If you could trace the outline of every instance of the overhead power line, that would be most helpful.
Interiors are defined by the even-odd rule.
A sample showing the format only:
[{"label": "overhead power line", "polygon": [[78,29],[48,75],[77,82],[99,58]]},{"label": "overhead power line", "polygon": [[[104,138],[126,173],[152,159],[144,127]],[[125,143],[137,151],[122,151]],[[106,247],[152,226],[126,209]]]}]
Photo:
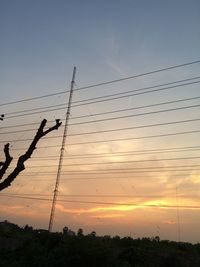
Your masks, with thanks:
[{"label": "overhead power line", "polygon": [[[86,194],[59,194],[59,197],[70,197],[74,198],[78,197],[85,198],[123,198],[166,198],[170,199],[172,198],[174,199],[175,197],[172,193],[169,197],[169,195],[147,195],[140,195],[130,194],[132,195],[126,194]],[[9,196],[36,196],[49,197],[52,195],[50,194],[29,193],[6,193],[2,193],[2,195]],[[188,195],[182,194],[178,196],[182,198],[199,198],[200,196],[198,195]]]},{"label": "overhead power line", "polygon": [[174,104],[176,103],[189,101],[196,100],[200,98],[200,96],[195,96],[197,97],[188,98],[184,98],[176,100],[164,102],[160,102],[158,103],[145,105],[139,106],[128,108],[122,109],[118,109],[111,111],[101,112],[97,113],[93,113],[89,115],[85,115],[77,116],[72,117],[71,120],[83,118],[88,117],[92,117],[103,115],[112,114],[120,112],[124,112],[134,110],[147,108],[160,106],[165,105]]},{"label": "overhead power line", "polygon": [[[195,60],[197,61],[193,61],[181,64],[171,66],[163,68],[161,68],[151,71],[134,75],[119,79],[112,80],[104,82],[94,84],[82,87],[76,89],[76,91],[83,90],[95,87],[106,85],[123,81],[127,80],[141,77],[157,73],[165,71],[183,67],[192,65],[200,63],[200,60]],[[69,90],[67,92],[66,90],[56,93],[48,94],[34,97],[21,99],[21,100],[12,101],[4,103],[1,103],[0,106],[2,106],[20,103],[39,99],[64,94],[65,94],[70,91]]]},{"label": "overhead power line", "polygon": [[[117,93],[113,94],[108,94],[103,96],[99,96],[91,98],[84,99],[82,100],[78,100],[73,102],[74,104],[87,102],[90,101],[101,99],[103,99],[107,100],[108,97],[108,101],[111,100],[118,99],[118,97],[116,98],[110,98],[110,97],[114,97],[119,96],[119,98],[134,96],[142,94],[150,93],[159,91],[163,91],[175,88],[189,85],[196,84],[200,83],[200,81],[194,81],[192,82],[184,83],[176,85],[164,87],[165,88],[161,88],[154,90],[147,90],[150,89],[160,87],[169,84],[173,84],[178,82],[174,82],[165,84],[151,86],[137,89],[131,90],[124,92]],[[200,78],[200,77],[195,77],[197,78],[192,78],[195,79]],[[136,92],[140,91],[139,92],[141,93],[134,93]],[[75,105],[74,105],[72,106],[77,106]],[[130,94],[127,93],[132,93]],[[191,80],[190,78],[189,80]],[[140,92],[141,91],[143,92]],[[135,94],[132,94],[133,93]],[[129,95],[126,95],[127,94]]]},{"label": "overhead power line", "polygon": [[[109,142],[122,141],[135,140],[144,139],[159,138],[163,137],[180,135],[191,134],[199,133],[200,131],[200,130],[194,130],[190,131],[187,131],[170,133],[154,135],[141,136],[135,137],[125,138],[111,139],[97,140],[93,141],[81,142],[71,143],[67,145],[69,146],[81,145],[90,144],[105,143]],[[31,141],[32,139],[30,138],[26,138],[28,139],[24,139],[8,140],[0,141],[0,143],[4,143],[17,142]],[[49,136],[45,138],[47,139],[53,139],[63,137],[60,135],[56,135],[58,136]]]},{"label": "overhead power line", "polygon": [[[48,106],[41,107],[28,109],[18,111],[8,112],[10,113],[5,113],[6,118],[12,118],[36,114],[40,113],[39,114],[47,112],[61,110],[66,109],[66,103],[64,104],[60,104]],[[200,76],[192,78],[190,78],[173,82],[155,85],[153,86],[145,87],[137,89],[134,89],[120,93],[117,93],[103,96],[92,98],[93,99],[91,100],[105,98],[113,96],[123,95],[125,94],[134,92],[139,91],[143,91],[149,89],[155,88],[168,85],[176,84],[181,82],[195,80],[200,78]],[[76,101],[73,103],[86,102],[88,101],[92,99],[85,99],[86,100]],[[192,84],[194,83],[189,83],[185,84],[181,84],[180,86],[183,86]],[[171,89],[175,87],[173,87],[168,88]],[[9,115],[13,115],[14,116],[9,116]],[[200,81],[196,82],[199,83]],[[30,112],[33,111],[35,112]]]},{"label": "overhead power line", "polygon": [[136,129],[147,128],[155,127],[160,126],[172,125],[177,124],[188,123],[192,122],[199,121],[200,119],[188,119],[190,120],[175,121],[171,122],[159,123],[155,124],[143,125],[132,127],[128,127],[113,129],[107,130],[103,130],[88,132],[84,132],[75,134],[71,134],[68,136],[73,136],[88,135],[102,133],[112,132],[123,131]]},{"label": "overhead power line", "polygon": [[[180,107],[174,108],[166,109],[155,111],[151,111],[147,112],[139,113],[128,115],[113,117],[101,119],[85,121],[73,123],[68,124],[71,126],[84,124],[88,124],[100,122],[108,121],[112,120],[128,118],[133,117],[143,116],[168,112],[183,110],[185,109],[196,108],[200,106],[200,104],[196,104],[198,105],[193,105]],[[37,124],[38,123],[32,123],[28,124],[24,124],[12,126],[3,127],[0,129],[13,128],[18,127],[29,126]],[[50,121],[48,122],[54,122],[54,120]],[[51,137],[45,137],[48,138],[53,138]],[[63,120],[62,118],[61,120]]]},{"label": "overhead power line", "polygon": [[160,110],[156,111],[151,111],[147,112],[139,113],[128,115],[114,117],[99,119],[95,120],[83,121],[74,123],[70,123],[70,126],[86,124],[96,123],[99,122],[103,122],[112,120],[123,119],[133,117],[143,116],[148,115],[157,114],[165,112],[179,111],[180,110],[188,109],[200,107],[200,104],[196,104],[198,105],[194,105],[179,107],[173,108]]},{"label": "overhead power line", "polygon": [[[169,158],[157,159],[153,159],[135,160],[123,161],[105,162],[99,162],[85,163],[81,163],[65,164],[61,165],[64,167],[81,166],[99,165],[116,164],[136,163],[147,162],[155,162],[166,161],[183,160],[200,159],[200,157],[199,156],[195,156],[193,157],[183,157]],[[27,168],[38,168],[47,167],[45,168],[57,167],[57,165],[52,165],[53,164],[49,165],[38,165],[34,166],[32,165]]]},{"label": "overhead power line", "polygon": [[[192,84],[196,84],[200,83],[200,81],[196,81],[196,82],[182,84],[180,85],[166,87],[152,90],[136,93],[134,93],[123,96],[112,97],[107,99],[96,100],[93,99],[99,99],[103,97],[98,97],[87,99],[84,103],[80,103],[84,101],[80,101],[78,102],[81,104],[76,104],[72,105],[73,108],[82,106],[87,105],[100,103],[110,101],[124,98],[128,98],[129,97],[142,95],[152,93],[163,91],[164,91],[180,87],[185,86],[191,85]],[[85,102],[87,101],[91,101],[89,102]],[[95,101],[92,101],[90,100],[94,100]]]},{"label": "overhead power line", "polygon": [[[197,97],[188,98],[184,98],[172,101],[162,102],[157,103],[148,105],[137,106],[135,107],[123,109],[117,109],[112,111],[108,111],[104,112],[96,113],[90,115],[86,115],[78,116],[70,118],[70,120],[78,119],[87,117],[91,117],[93,118],[95,116],[111,114],[128,111],[140,109],[153,107],[165,105],[172,104],[176,103],[189,101],[194,100],[196,100],[200,98],[200,96],[195,96]],[[29,123],[13,125],[10,125],[2,127],[0,129],[4,129],[20,127],[24,127],[28,126],[37,125],[40,123],[38,122],[34,122],[36,123]],[[52,121],[48,121],[50,122],[54,122],[53,119]],[[26,116],[24,113],[23,116]],[[33,114],[32,112],[31,115]],[[57,108],[56,110],[58,110]]]},{"label": "overhead power line", "polygon": [[134,140],[145,139],[158,138],[170,136],[182,135],[189,134],[194,134],[200,132],[200,130],[196,130],[192,131],[188,131],[180,132],[170,133],[155,135],[151,135],[135,137],[125,138],[112,139],[106,140],[91,141],[85,142],[80,142],[68,144],[71,146],[78,145],[92,144],[103,143],[111,142],[122,141]]},{"label": "overhead power line", "polygon": [[[145,179],[147,178],[146,173],[142,175],[138,175],[141,173],[137,173],[137,176],[134,176],[134,174],[130,173],[125,173],[127,174],[124,176],[119,176],[113,175],[115,176],[111,176],[99,175],[101,176],[96,175],[91,177],[87,176],[88,177],[81,176],[77,177],[75,176],[67,178],[63,178],[62,181],[62,183],[81,181],[85,181],[90,180],[98,181],[105,180],[103,181],[112,180],[120,180],[118,181],[124,180],[133,182],[134,181],[140,179]],[[34,177],[30,175],[26,176],[23,176],[21,177],[23,184],[24,182],[25,181],[22,179],[26,179],[26,182],[34,182],[41,181],[52,182],[53,184],[54,180],[53,175],[48,175],[51,177],[45,177],[42,175],[43,176]],[[184,178],[188,177],[187,173],[177,174],[173,174],[173,176],[170,172],[170,178],[172,178],[179,177]],[[155,174],[156,173],[150,172],[153,173],[153,176],[149,176],[148,174],[148,178],[154,178],[155,180],[161,176],[155,176]],[[126,176],[126,175],[130,175],[132,174],[133,176]],[[31,177],[31,179],[30,179],[26,177]],[[158,173],[156,174],[158,175],[160,174]],[[20,179],[19,184],[21,181]]]},{"label": "overhead power line", "polygon": [[[143,204],[133,203],[127,202],[129,203],[109,202],[91,201],[74,200],[58,199],[57,202],[75,203],[80,204],[90,204],[103,205],[122,206],[130,206],[141,208],[148,208],[146,207],[153,208],[167,208],[172,209],[177,208],[177,205],[172,205],[154,204]],[[2,194],[0,196],[3,197],[5,197],[31,200],[46,201],[51,202],[51,199],[49,198],[42,198],[19,196],[14,196]],[[186,209],[200,209],[200,206],[196,205],[179,205],[179,208]]]},{"label": "overhead power line", "polygon": [[[138,172],[160,172],[179,171],[191,171],[198,170],[200,169],[195,169],[193,168],[200,167],[200,164],[193,164],[191,165],[181,165],[161,166],[141,167],[116,168],[102,169],[96,169],[78,170],[74,170],[62,171],[62,174],[78,175],[79,173],[80,175],[87,174],[101,174],[101,173],[105,174],[120,173],[121,170],[123,172],[121,173],[126,173],[130,171],[134,171],[134,173]],[[27,173],[19,176],[29,176],[35,175],[42,174],[50,174],[54,175],[55,173],[55,171],[38,171],[40,172],[35,172]]]},{"label": "overhead power line", "polygon": [[[200,98],[199,96],[197,96],[195,97],[182,99],[171,101],[164,102],[152,104],[129,108],[123,109],[118,109],[113,111],[109,111],[97,113],[90,115],[85,115],[72,117],[70,120],[78,119],[88,117],[92,117],[102,115],[112,114],[120,112],[124,112],[127,111],[140,109],[153,107],[165,105],[172,104],[176,103],[189,101],[194,100],[196,100]],[[66,109],[66,107],[63,108],[49,109],[41,111],[39,111],[28,113],[18,114],[20,115],[7,116],[6,119],[10,119],[18,117],[23,117],[38,114],[44,113],[52,111],[56,111]],[[17,126],[12,126],[15,127]],[[35,124],[37,124],[36,122]],[[2,128],[4,128],[3,126]]]},{"label": "overhead power line", "polygon": [[81,90],[87,89],[95,87],[102,86],[114,83],[121,82],[123,81],[137,78],[149,75],[161,72],[174,69],[191,65],[200,63],[200,60],[196,60],[198,61],[194,61],[182,64],[170,66],[170,67],[163,68],[159,68],[159,69],[147,72],[134,75],[119,79],[117,79],[100,83],[95,84],[82,87],[76,89],[76,91]]},{"label": "overhead power line", "polygon": [[[147,125],[143,125],[131,127],[127,127],[114,129],[104,130],[96,131],[86,132],[82,132],[75,134],[70,134],[67,136],[79,136],[95,134],[102,133],[110,132],[114,132],[130,130],[145,128],[149,128],[153,127],[162,126],[178,124],[187,123],[198,121],[200,120],[198,117],[197,119],[193,119],[183,120],[161,123]],[[0,132],[0,135],[5,134],[13,134],[23,132],[27,132],[36,131],[37,129],[35,128],[33,129],[28,129],[15,131],[5,132]]]},{"label": "overhead power line", "polygon": [[[198,148],[190,149],[172,150],[159,151],[151,152],[141,152],[137,153],[133,152],[126,152],[122,153],[114,152],[109,155],[107,155],[103,153],[101,155],[101,153],[88,156],[83,155],[85,154],[78,156],[80,155],[74,156],[67,156],[63,158],[68,159],[80,159],[97,158],[107,158],[116,156],[121,157],[133,156],[138,155],[147,155],[152,154],[154,155],[164,153],[176,153],[194,151],[200,151],[200,148],[196,147]],[[32,158],[32,161],[51,160],[55,160],[59,159],[55,156],[46,156],[42,157],[36,157]]]},{"label": "overhead power line", "polygon": [[[193,149],[194,151],[196,147],[197,149],[199,146],[195,147],[197,146],[181,146],[183,147],[172,148],[167,149],[163,148],[159,149],[154,149],[140,150],[136,150],[133,152],[140,153],[152,153],[156,151],[164,151],[175,149],[173,150],[179,149],[180,149],[180,150],[184,148],[189,149]],[[100,155],[112,154],[113,153],[106,152],[104,153],[86,153],[83,155],[87,156]],[[37,149],[40,149],[57,148],[61,146],[57,145],[47,146],[47,145],[45,146],[38,146]],[[13,151],[17,151],[26,149],[26,147],[21,147],[17,148],[12,148]],[[82,156],[82,154],[72,154],[71,157],[76,156],[74,157],[78,156]],[[124,151],[120,152],[118,153],[127,153]],[[127,151],[130,152],[132,151]]]}]

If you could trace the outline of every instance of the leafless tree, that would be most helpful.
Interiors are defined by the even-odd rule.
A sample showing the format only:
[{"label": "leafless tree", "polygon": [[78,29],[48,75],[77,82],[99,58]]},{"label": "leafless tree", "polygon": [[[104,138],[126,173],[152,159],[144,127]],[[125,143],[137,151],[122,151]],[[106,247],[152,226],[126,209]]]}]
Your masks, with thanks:
[{"label": "leafless tree", "polygon": [[[41,123],[34,138],[33,139],[29,147],[25,153],[19,157],[16,166],[13,170],[8,176],[4,178],[5,174],[11,163],[13,159],[13,158],[10,154],[10,144],[8,143],[4,146],[4,150],[5,160],[0,162],[0,191],[1,191],[10,186],[11,184],[19,174],[21,172],[25,169],[25,165],[24,164],[31,156],[33,152],[36,148],[36,146],[39,140],[46,135],[54,130],[56,130],[61,126],[62,122],[61,123],[59,119],[57,119],[55,125],[46,130],[44,130],[44,129],[46,125],[47,121],[45,118]],[[2,121],[4,116],[0,116]]]}]

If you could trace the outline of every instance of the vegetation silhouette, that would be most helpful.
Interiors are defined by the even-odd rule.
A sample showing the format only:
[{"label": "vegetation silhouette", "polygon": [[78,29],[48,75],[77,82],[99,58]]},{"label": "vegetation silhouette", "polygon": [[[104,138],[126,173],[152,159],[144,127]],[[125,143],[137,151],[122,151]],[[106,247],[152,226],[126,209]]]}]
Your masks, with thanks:
[{"label": "vegetation silhouette", "polygon": [[97,236],[95,232],[85,235],[82,229],[78,229],[77,233],[64,226],[63,232],[51,233],[46,230],[40,229],[35,230],[31,227],[27,225],[21,228],[14,224],[5,221],[0,223],[0,267],[57,267],[121,267],[195,267],[200,266],[200,244],[194,244],[179,242],[174,242],[166,240],[160,240],[159,237],[136,239],[129,237],[120,238],[119,236],[112,237],[108,236]]}]

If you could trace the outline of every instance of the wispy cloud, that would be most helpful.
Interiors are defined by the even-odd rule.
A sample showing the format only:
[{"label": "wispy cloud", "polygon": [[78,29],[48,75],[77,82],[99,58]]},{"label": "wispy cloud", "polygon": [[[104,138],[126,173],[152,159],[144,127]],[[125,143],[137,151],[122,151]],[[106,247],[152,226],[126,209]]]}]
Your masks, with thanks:
[{"label": "wispy cloud", "polygon": [[122,66],[120,62],[120,45],[114,32],[110,31],[107,37],[106,42],[106,48],[107,52],[105,61],[108,67],[109,67],[121,77],[123,77],[127,75],[126,72]]}]

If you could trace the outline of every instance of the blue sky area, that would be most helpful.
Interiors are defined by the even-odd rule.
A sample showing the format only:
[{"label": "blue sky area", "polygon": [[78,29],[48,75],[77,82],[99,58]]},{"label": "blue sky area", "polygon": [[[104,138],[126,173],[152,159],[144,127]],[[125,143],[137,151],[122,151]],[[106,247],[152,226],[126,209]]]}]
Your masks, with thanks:
[{"label": "blue sky area", "polygon": [[43,0],[29,1],[12,1],[1,1],[0,11],[0,26],[1,33],[0,54],[1,62],[0,66],[1,80],[0,86],[3,93],[2,101],[61,90],[67,86],[71,78],[71,73],[74,65],[78,67],[77,78],[78,85],[83,85],[105,80],[113,79],[132,74],[146,71],[156,68],[199,59],[200,35],[200,2],[196,0],[151,1],[137,0],[84,1],[61,1]]}]

